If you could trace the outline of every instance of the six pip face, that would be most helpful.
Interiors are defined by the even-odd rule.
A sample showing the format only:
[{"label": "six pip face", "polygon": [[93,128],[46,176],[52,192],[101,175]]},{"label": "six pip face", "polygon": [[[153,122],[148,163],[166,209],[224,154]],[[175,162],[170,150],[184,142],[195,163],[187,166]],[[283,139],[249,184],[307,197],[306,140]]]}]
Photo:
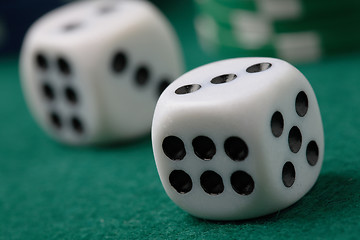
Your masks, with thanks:
[{"label": "six pip face", "polygon": [[96,131],[94,127],[97,112],[95,107],[94,96],[91,88],[85,83],[79,80],[80,74],[76,68],[76,64],[65,54],[60,53],[56,54],[46,50],[38,50],[33,53],[32,66],[36,76],[32,87],[38,104],[37,108],[42,112],[43,116],[38,116],[45,126],[47,130],[59,137],[72,141],[79,141],[86,140],[87,137],[91,137]]},{"label": "six pip face", "polygon": [[27,35],[22,51],[21,70],[24,89],[31,110],[38,121],[50,135],[62,142],[79,145],[125,140],[137,137],[149,132],[154,108],[157,100],[162,90],[183,71],[182,57],[177,39],[171,26],[160,12],[148,2],[142,1],[127,1],[94,1],[75,3],[66,6],[48,14],[35,23]]},{"label": "six pip face", "polygon": [[256,217],[268,214],[284,208],[299,200],[314,184],[319,174],[322,163],[324,146],[323,131],[320,113],[314,92],[305,77],[291,65],[281,60],[268,58],[245,58],[221,61],[203,66],[189,72],[182,76],[167,88],[159,100],[155,112],[152,130],[154,156],[162,183],[169,197],[180,207],[191,214],[201,218],[220,220],[236,220]]}]

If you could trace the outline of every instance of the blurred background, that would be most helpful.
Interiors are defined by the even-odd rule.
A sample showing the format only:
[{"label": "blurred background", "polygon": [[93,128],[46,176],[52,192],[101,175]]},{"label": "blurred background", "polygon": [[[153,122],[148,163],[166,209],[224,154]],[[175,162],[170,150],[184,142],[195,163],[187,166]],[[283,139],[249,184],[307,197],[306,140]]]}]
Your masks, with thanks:
[{"label": "blurred background", "polygon": [[1,0],[0,3],[0,54],[3,55],[17,54],[20,48],[24,37],[31,24],[47,12],[64,4],[69,1],[61,0],[48,0],[50,1],[42,0],[27,1],[25,0],[13,0],[9,1],[5,0]]},{"label": "blurred background", "polygon": [[331,56],[358,51],[359,47],[360,34],[352,30],[351,26],[359,22],[360,18],[360,2],[352,0],[337,1],[331,0],[213,0],[195,0],[197,11],[195,18],[195,26],[198,38],[204,50],[210,53],[233,57],[242,56],[270,56],[284,59],[293,63],[312,62]]},{"label": "blurred background", "polygon": [[[304,63],[318,61],[327,57],[347,54],[359,51],[360,47],[360,34],[352,27],[359,23],[360,17],[360,2],[355,0],[344,0],[340,2],[335,0],[203,0],[167,1],[161,0],[152,0],[172,22],[181,40],[194,36],[193,31],[195,31],[197,43],[190,46],[200,46],[202,52],[212,60],[233,57],[262,56],[277,57],[295,63]],[[36,0],[30,1],[20,0],[0,1],[0,56],[6,54],[17,54],[21,46],[25,33],[33,22],[45,13],[72,0]]]}]

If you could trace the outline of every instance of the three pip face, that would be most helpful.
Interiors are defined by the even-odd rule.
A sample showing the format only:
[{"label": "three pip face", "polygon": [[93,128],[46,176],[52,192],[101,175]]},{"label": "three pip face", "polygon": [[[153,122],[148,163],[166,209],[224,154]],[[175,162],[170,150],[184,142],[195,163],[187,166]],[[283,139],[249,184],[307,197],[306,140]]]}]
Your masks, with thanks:
[{"label": "three pip face", "polygon": [[282,60],[269,58],[239,58],[212,63],[193,70],[180,77],[165,90],[159,100],[155,110],[152,128],[152,138],[155,160],[162,184],[169,197],[182,209],[197,217],[215,220],[238,220],[258,217],[278,211],[291,205],[305,195],[315,183],[322,165],[324,150],[324,140],[322,123],[319,108],[314,92],[306,78],[295,68]]},{"label": "three pip face", "polygon": [[43,17],[32,26],[25,39],[21,55],[21,70],[23,87],[30,109],[42,127],[57,140],[70,144],[83,145],[131,139],[150,132],[152,118],[157,99],[162,91],[183,72],[182,56],[176,36],[168,21],[151,3],[144,1],[114,0],[88,1],[71,4],[51,12]]}]

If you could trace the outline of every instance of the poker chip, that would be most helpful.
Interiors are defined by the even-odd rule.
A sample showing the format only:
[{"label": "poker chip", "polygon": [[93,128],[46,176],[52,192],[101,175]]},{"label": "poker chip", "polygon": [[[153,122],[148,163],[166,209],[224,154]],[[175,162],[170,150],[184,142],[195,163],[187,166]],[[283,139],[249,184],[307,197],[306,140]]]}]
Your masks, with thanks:
[{"label": "poker chip", "polygon": [[198,13],[195,19],[195,27],[201,46],[209,53],[227,57],[267,56],[281,58],[293,62],[306,62],[315,61],[328,56],[360,50],[359,42],[360,38],[360,33],[348,27],[360,22],[360,2],[355,0],[331,1],[320,0],[314,1],[308,0],[196,0]]}]

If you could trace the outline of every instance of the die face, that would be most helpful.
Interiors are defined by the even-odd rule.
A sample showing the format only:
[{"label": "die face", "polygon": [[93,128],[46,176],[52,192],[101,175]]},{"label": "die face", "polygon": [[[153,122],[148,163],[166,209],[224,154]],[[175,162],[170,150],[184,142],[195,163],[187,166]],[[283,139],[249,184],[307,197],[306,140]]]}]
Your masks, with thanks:
[{"label": "die face", "polygon": [[[30,31],[24,44],[22,54],[23,78],[25,93],[30,96],[29,103],[35,115],[40,115],[40,122],[48,129],[43,111],[42,101],[38,99],[39,89],[35,89],[32,82],[38,81],[39,65],[35,69],[33,62],[39,52],[44,56],[39,58],[42,65],[47,55],[53,55],[46,61],[53,62],[59,69],[67,67],[58,63],[59,56],[66,56],[71,59],[74,68],[78,74],[73,82],[78,84],[77,91],[81,98],[83,118],[87,119],[87,138],[82,137],[74,138],[59,134],[59,131],[50,131],[53,136],[62,141],[73,144],[88,144],[124,140],[142,135],[150,130],[151,121],[157,99],[163,89],[183,71],[182,60],[177,40],[175,35],[166,19],[151,4],[141,1],[92,1],[72,4],[51,13],[39,20]],[[71,97],[73,92],[68,91],[66,97]],[[64,88],[60,83],[52,83],[59,85]]]},{"label": "die face", "polygon": [[[283,61],[277,59],[267,58],[240,58],[236,59],[230,59],[208,64],[193,70],[183,75],[176,80],[177,84],[173,84],[162,94],[161,98],[165,98],[173,104],[186,106],[190,103],[216,105],[214,104],[226,105],[222,103],[240,101],[246,103],[253,103],[258,94],[271,87],[274,83],[278,76],[282,74],[282,69],[286,69],[290,65]],[[252,73],[256,73],[259,67],[261,72],[266,70],[267,78],[254,77]],[[266,63],[271,60],[273,65]],[[228,90],[232,88],[237,88],[233,91]],[[173,98],[174,93],[179,97]],[[254,66],[253,69],[249,67]],[[187,93],[194,92],[191,94]]]},{"label": "die face", "polygon": [[45,44],[31,42],[23,50],[21,62],[22,82],[28,104],[38,122],[42,125],[49,134],[58,140],[71,144],[79,145],[92,143],[98,138],[101,131],[100,124],[99,126],[101,116],[98,105],[95,85],[91,81],[91,73],[87,72],[84,65],[79,64],[83,57],[77,53],[61,47]]},{"label": "die face", "polygon": [[[91,42],[94,39],[105,39],[117,32],[121,32],[133,28],[145,19],[154,14],[155,10],[150,4],[143,1],[119,0],[105,0],[103,1],[93,1],[72,3],[48,13],[34,24],[32,30],[42,37],[49,38],[56,43],[60,42],[64,44],[67,42],[72,45],[85,44],[84,38]],[[113,30],[116,26],[116,31]]]},{"label": "die face", "polygon": [[162,91],[175,79],[183,72],[183,68],[181,56],[177,40],[166,20],[156,11],[144,18],[134,27],[118,33],[105,40],[105,46],[111,46],[103,48],[102,57],[99,75],[103,77],[102,97],[106,102],[107,106],[117,106],[119,110],[114,112],[112,107],[107,108],[108,126],[118,126],[112,127],[113,131],[118,131],[120,136],[127,137],[132,137],[141,134],[150,132],[154,109],[157,101]]},{"label": "die face", "polygon": [[[160,98],[155,111],[152,133],[154,153],[161,181],[169,197],[184,210],[197,217],[218,220],[237,220],[262,216],[287,207],[302,197],[315,182],[320,170],[323,156],[323,137],[321,119],[315,96],[309,84],[302,74],[290,65],[280,60],[267,58],[248,58],[227,60],[203,66],[184,75],[170,85]],[[288,135],[292,126],[297,126],[303,133],[304,145],[313,140],[317,140],[319,154],[316,166],[307,165],[303,146],[297,155],[289,150]],[[293,116],[296,108],[294,100],[299,91],[307,92],[309,108],[303,117]],[[285,167],[284,178],[290,176],[288,164],[284,167],[286,162],[293,163],[296,173],[295,183],[289,187],[284,185],[282,172]],[[271,63],[259,66],[258,63]],[[184,90],[180,88],[191,85]]]},{"label": "die face", "polygon": [[[206,219],[223,220],[239,219],[239,211],[242,218],[251,217],[256,207],[260,205],[261,193],[257,189],[258,181],[260,177],[253,162],[262,157],[261,152],[256,151],[257,138],[252,136],[251,128],[245,126],[250,123],[237,116],[238,123],[228,120],[235,116],[222,111],[216,112],[211,108],[206,111],[196,111],[182,113],[187,117],[179,118],[168,112],[168,118],[155,124],[156,112],[153,127],[153,139],[155,159],[161,180],[168,195],[178,206],[195,216]],[[184,144],[183,148],[178,146]]]},{"label": "die face", "polygon": [[264,145],[264,150],[267,154],[266,158],[270,159],[270,161],[264,161],[262,172],[268,179],[269,186],[267,190],[268,201],[273,202],[273,211],[289,206],[306,194],[316,182],[320,172],[324,155],[324,138],[322,122],[319,107],[313,90],[308,82],[303,76],[296,73],[296,71],[292,71],[284,76],[291,80],[286,80],[289,84],[282,84],[277,90],[279,97],[275,99],[272,104],[272,108],[267,109],[267,116],[266,120],[269,126],[268,131],[264,133],[263,142],[273,144],[268,144]]}]

